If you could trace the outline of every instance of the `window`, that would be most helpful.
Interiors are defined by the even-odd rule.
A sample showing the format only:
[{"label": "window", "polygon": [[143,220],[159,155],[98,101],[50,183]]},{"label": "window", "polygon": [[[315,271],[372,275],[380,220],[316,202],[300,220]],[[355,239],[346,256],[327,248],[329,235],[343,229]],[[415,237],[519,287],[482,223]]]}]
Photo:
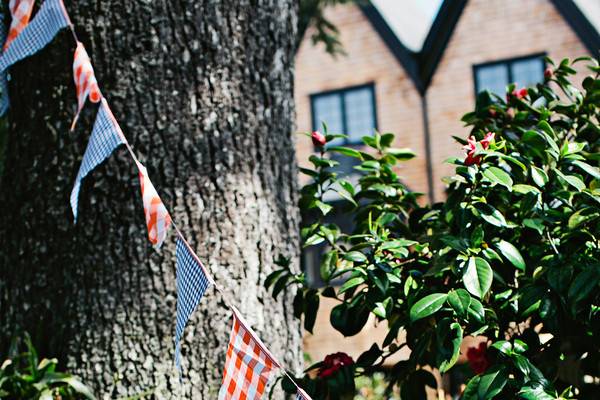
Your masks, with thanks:
[{"label": "window", "polygon": [[514,83],[521,87],[524,87],[533,85],[543,81],[543,75],[545,67],[544,54],[536,54],[536,55],[492,62],[473,66],[474,73],[475,87],[476,94],[483,90],[487,90],[500,96],[504,96],[507,84]]},{"label": "window", "polygon": [[312,122],[313,130],[320,130],[323,122],[327,125],[329,134],[337,134],[342,133],[348,135],[348,139],[337,139],[331,143],[335,145],[345,145],[362,144],[361,137],[371,135],[377,127],[374,88],[373,83],[359,86],[315,94],[311,96]]}]

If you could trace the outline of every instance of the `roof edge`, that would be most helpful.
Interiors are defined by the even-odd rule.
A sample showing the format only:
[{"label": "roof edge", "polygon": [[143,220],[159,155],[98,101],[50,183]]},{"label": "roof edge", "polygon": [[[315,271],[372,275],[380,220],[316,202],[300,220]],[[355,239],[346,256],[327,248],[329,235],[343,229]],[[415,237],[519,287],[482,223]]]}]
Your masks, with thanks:
[{"label": "roof edge", "polygon": [[594,57],[598,57],[600,49],[600,34],[581,10],[572,0],[551,0],[552,3],[586,47]]},{"label": "roof edge", "polygon": [[420,93],[423,93],[426,89],[421,80],[420,67],[418,61],[418,54],[409,49],[403,44],[376,7],[369,2],[364,2],[357,5],[384,42],[390,51],[405,69],[411,79]]},{"label": "roof edge", "polygon": [[467,0],[444,0],[425,40],[422,48],[419,53],[420,75],[421,80],[427,89],[431,81],[447,47],[449,41],[462,14],[467,3]]}]

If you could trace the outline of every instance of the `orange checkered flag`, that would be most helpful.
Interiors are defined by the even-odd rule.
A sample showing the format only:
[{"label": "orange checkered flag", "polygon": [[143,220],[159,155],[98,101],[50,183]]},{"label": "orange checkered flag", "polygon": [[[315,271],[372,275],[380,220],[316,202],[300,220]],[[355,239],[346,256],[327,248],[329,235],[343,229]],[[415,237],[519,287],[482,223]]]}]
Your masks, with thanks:
[{"label": "orange checkered flag", "polygon": [[171,218],[152,183],[149,178],[146,168],[140,163],[136,161],[139,171],[139,176],[143,201],[145,215],[148,232],[148,237],[153,246],[157,249],[160,248],[166,237],[168,229],[171,223]]},{"label": "orange checkered flag", "polygon": [[77,46],[74,55],[73,72],[76,90],[78,105],[77,112],[71,126],[71,130],[73,130],[87,98],[94,103],[99,102],[102,98],[90,59],[84,46],[81,42],[77,42]]},{"label": "orange checkered flag", "polygon": [[34,4],[34,0],[10,0],[9,7],[12,19],[5,44],[4,45],[4,51],[8,48],[10,44],[23,30],[29,22]]},{"label": "orange checkered flag", "polygon": [[255,400],[260,399],[264,392],[272,372],[280,367],[271,354],[234,307],[233,312],[233,326],[228,347],[222,385],[219,392],[218,400]]}]

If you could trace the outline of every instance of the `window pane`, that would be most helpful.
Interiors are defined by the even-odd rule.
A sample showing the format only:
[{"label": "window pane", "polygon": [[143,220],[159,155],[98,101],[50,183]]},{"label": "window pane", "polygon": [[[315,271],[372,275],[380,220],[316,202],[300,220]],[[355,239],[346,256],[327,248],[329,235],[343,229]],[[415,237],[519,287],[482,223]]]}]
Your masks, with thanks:
[{"label": "window pane", "polygon": [[349,91],[344,94],[345,108],[347,127],[347,132],[344,133],[350,136],[348,140],[352,143],[360,142],[362,137],[368,135],[373,135],[375,126],[373,104],[373,95],[371,87],[355,89]]},{"label": "window pane", "polygon": [[504,96],[507,84],[508,84],[508,71],[506,65],[502,64],[494,65],[479,67],[476,68],[476,78],[478,91],[488,90],[500,96]]},{"label": "window pane", "polygon": [[522,60],[512,63],[511,68],[513,79],[519,86],[528,86],[537,84],[543,80],[543,74],[544,66],[542,58],[532,58],[530,59]]},{"label": "window pane", "polygon": [[[338,134],[343,133],[343,129],[341,103],[341,97],[338,93],[332,94],[320,95],[313,98],[314,123],[315,125],[313,129],[322,131],[322,124],[324,121],[328,128],[328,133],[333,134]],[[341,144],[341,139],[336,139],[336,140],[329,143],[333,144]]]}]

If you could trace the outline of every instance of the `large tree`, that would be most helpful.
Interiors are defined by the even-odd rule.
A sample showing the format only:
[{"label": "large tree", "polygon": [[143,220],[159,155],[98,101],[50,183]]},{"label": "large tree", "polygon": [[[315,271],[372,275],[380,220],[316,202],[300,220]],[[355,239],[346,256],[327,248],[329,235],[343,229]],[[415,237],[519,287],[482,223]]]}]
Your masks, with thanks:
[{"label": "large tree", "polygon": [[[104,95],[176,222],[232,302],[243,312],[272,350],[290,368],[300,367],[300,332],[286,301],[275,302],[261,286],[279,253],[298,258],[297,171],[292,137],[294,110],[292,94],[297,3],[292,0],[118,0],[64,0],[80,40],[87,46]],[[5,141],[4,171],[0,181],[0,342],[3,350],[17,330],[28,330],[43,353],[68,360],[68,368],[90,382],[101,397],[114,398],[150,390],[160,398],[172,397],[180,390],[173,364],[176,295],[173,233],[160,252],[154,251],[147,240],[137,170],[122,146],[84,181],[81,191],[78,222],[74,225],[68,199],[91,129],[97,107],[88,104],[74,134],[68,131],[76,103],[71,67],[74,45],[70,32],[64,30],[43,51],[11,67],[9,127]],[[216,398],[230,327],[229,313],[220,295],[210,288],[187,327],[183,342],[184,380],[181,391],[186,398]]]}]

